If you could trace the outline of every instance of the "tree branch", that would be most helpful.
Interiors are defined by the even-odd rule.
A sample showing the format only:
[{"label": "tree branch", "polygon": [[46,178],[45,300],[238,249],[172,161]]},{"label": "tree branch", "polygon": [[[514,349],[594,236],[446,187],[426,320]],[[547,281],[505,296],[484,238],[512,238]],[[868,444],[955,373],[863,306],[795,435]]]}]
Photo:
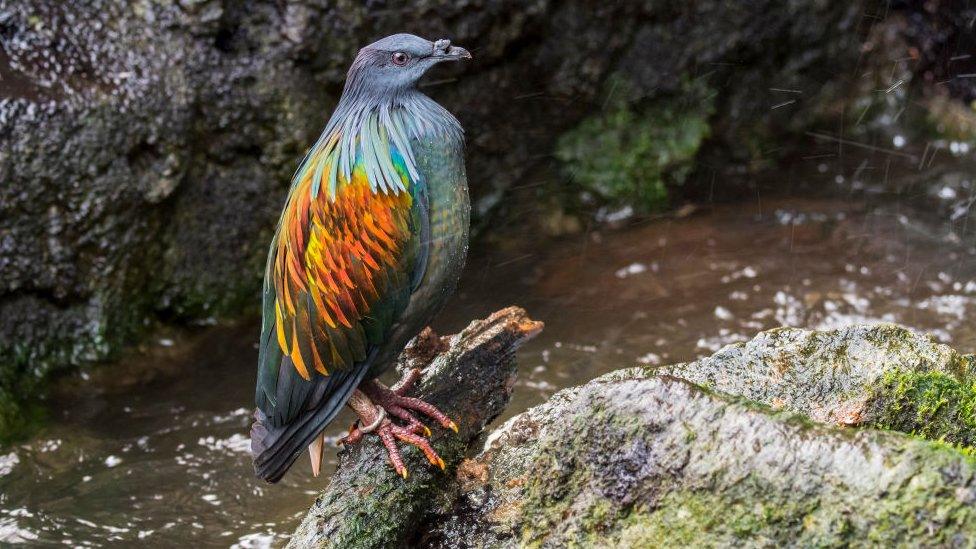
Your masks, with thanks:
[{"label": "tree branch", "polygon": [[320,494],[291,539],[288,547],[386,547],[404,544],[426,514],[457,491],[456,473],[469,445],[508,404],[516,375],[515,351],[523,343],[540,332],[544,324],[530,319],[520,307],[509,307],[493,314],[487,319],[475,321],[457,335],[441,338],[427,331],[409,345],[401,357],[402,366],[407,368],[425,363],[432,354],[437,353],[418,385],[417,395],[441,409],[459,425],[459,434],[436,428],[431,444],[448,465],[445,472],[432,468],[419,451],[411,446],[403,448],[404,460],[410,472],[408,480],[400,478],[388,463],[386,451],[376,437],[368,437],[361,443],[340,453],[339,465],[326,489]]}]

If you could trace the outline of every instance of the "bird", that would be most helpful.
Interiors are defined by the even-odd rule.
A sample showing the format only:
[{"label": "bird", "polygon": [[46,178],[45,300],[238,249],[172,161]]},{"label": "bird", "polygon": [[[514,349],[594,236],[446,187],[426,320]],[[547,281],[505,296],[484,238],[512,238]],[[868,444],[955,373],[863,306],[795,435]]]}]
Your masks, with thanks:
[{"label": "bird", "polygon": [[464,156],[464,131],[454,115],[418,89],[418,82],[435,64],[472,58],[470,52],[446,39],[432,41],[410,34],[392,34],[360,49],[348,71],[342,94],[324,129],[295,171],[266,261],[251,450],[256,477],[277,483],[307,448],[315,477],[319,475],[324,449],[323,430],[347,404],[359,417],[342,443],[356,444],[369,434],[380,437],[395,473],[408,478],[399,443],[417,446],[431,464],[444,469],[445,464],[430,445],[431,430],[417,417],[422,414],[457,433],[457,424],[431,404],[406,394],[421,375],[415,368],[390,388],[376,378],[389,369],[409,341],[431,322],[455,289],[467,255],[470,211]]}]

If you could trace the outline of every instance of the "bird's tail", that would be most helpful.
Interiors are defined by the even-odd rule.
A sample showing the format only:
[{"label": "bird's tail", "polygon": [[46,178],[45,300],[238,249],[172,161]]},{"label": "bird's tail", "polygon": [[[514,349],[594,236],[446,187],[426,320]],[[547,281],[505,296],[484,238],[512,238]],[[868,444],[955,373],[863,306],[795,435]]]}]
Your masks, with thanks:
[{"label": "bird's tail", "polygon": [[367,369],[363,368],[354,375],[348,376],[321,406],[303,412],[286,424],[275,426],[265,412],[258,408],[253,414],[254,420],[250,431],[252,456],[255,472],[258,477],[270,483],[277,483],[306,449],[334,418],[359,384]]}]

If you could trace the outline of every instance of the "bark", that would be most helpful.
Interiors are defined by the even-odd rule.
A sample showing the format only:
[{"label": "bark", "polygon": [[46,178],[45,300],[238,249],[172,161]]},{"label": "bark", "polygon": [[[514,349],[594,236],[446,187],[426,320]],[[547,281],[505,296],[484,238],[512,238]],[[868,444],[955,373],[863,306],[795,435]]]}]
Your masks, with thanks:
[{"label": "bark", "polygon": [[292,538],[289,547],[386,547],[408,543],[406,538],[425,515],[435,510],[440,502],[450,500],[457,487],[456,477],[462,473],[458,468],[469,446],[490,422],[501,413],[509,401],[516,374],[516,348],[542,330],[543,323],[531,320],[521,308],[509,307],[472,323],[460,334],[439,339],[428,331],[408,347],[401,358],[403,368],[426,362],[432,352],[437,353],[426,369],[414,394],[437,406],[458,424],[458,434],[433,426],[432,445],[448,465],[445,471],[434,469],[414,447],[403,447],[404,460],[411,474],[406,480],[399,477],[388,463],[386,451],[376,437],[368,437],[361,443],[341,453],[338,467],[326,489],[320,494]]}]

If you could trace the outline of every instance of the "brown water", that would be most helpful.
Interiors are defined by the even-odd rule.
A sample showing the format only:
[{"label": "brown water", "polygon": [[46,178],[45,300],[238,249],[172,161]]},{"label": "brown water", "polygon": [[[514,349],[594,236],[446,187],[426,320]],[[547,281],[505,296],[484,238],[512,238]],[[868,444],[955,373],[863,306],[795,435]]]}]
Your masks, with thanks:
[{"label": "brown water", "polygon": [[[437,324],[442,333],[459,329],[470,319],[509,304],[520,304],[548,326],[520,352],[520,379],[507,415],[516,414],[559,390],[620,367],[689,360],[750,336],[760,330],[783,325],[826,328],[861,322],[896,321],[930,334],[967,352],[976,349],[976,332],[968,320],[976,300],[976,255],[938,223],[924,222],[921,215],[886,206],[869,210],[849,200],[756,202],[702,209],[680,218],[662,218],[615,231],[605,230],[554,240],[528,235],[482,244],[476,249],[459,294]],[[0,543],[26,542],[96,546],[119,544],[259,547],[282,542],[326,480],[311,478],[307,463],[299,463],[280,485],[267,486],[252,478],[246,434],[252,399],[257,321],[161,337],[116,365],[99,368],[66,381],[50,424],[34,440],[0,452]],[[335,437],[349,420],[340,417],[328,434]]]}]

